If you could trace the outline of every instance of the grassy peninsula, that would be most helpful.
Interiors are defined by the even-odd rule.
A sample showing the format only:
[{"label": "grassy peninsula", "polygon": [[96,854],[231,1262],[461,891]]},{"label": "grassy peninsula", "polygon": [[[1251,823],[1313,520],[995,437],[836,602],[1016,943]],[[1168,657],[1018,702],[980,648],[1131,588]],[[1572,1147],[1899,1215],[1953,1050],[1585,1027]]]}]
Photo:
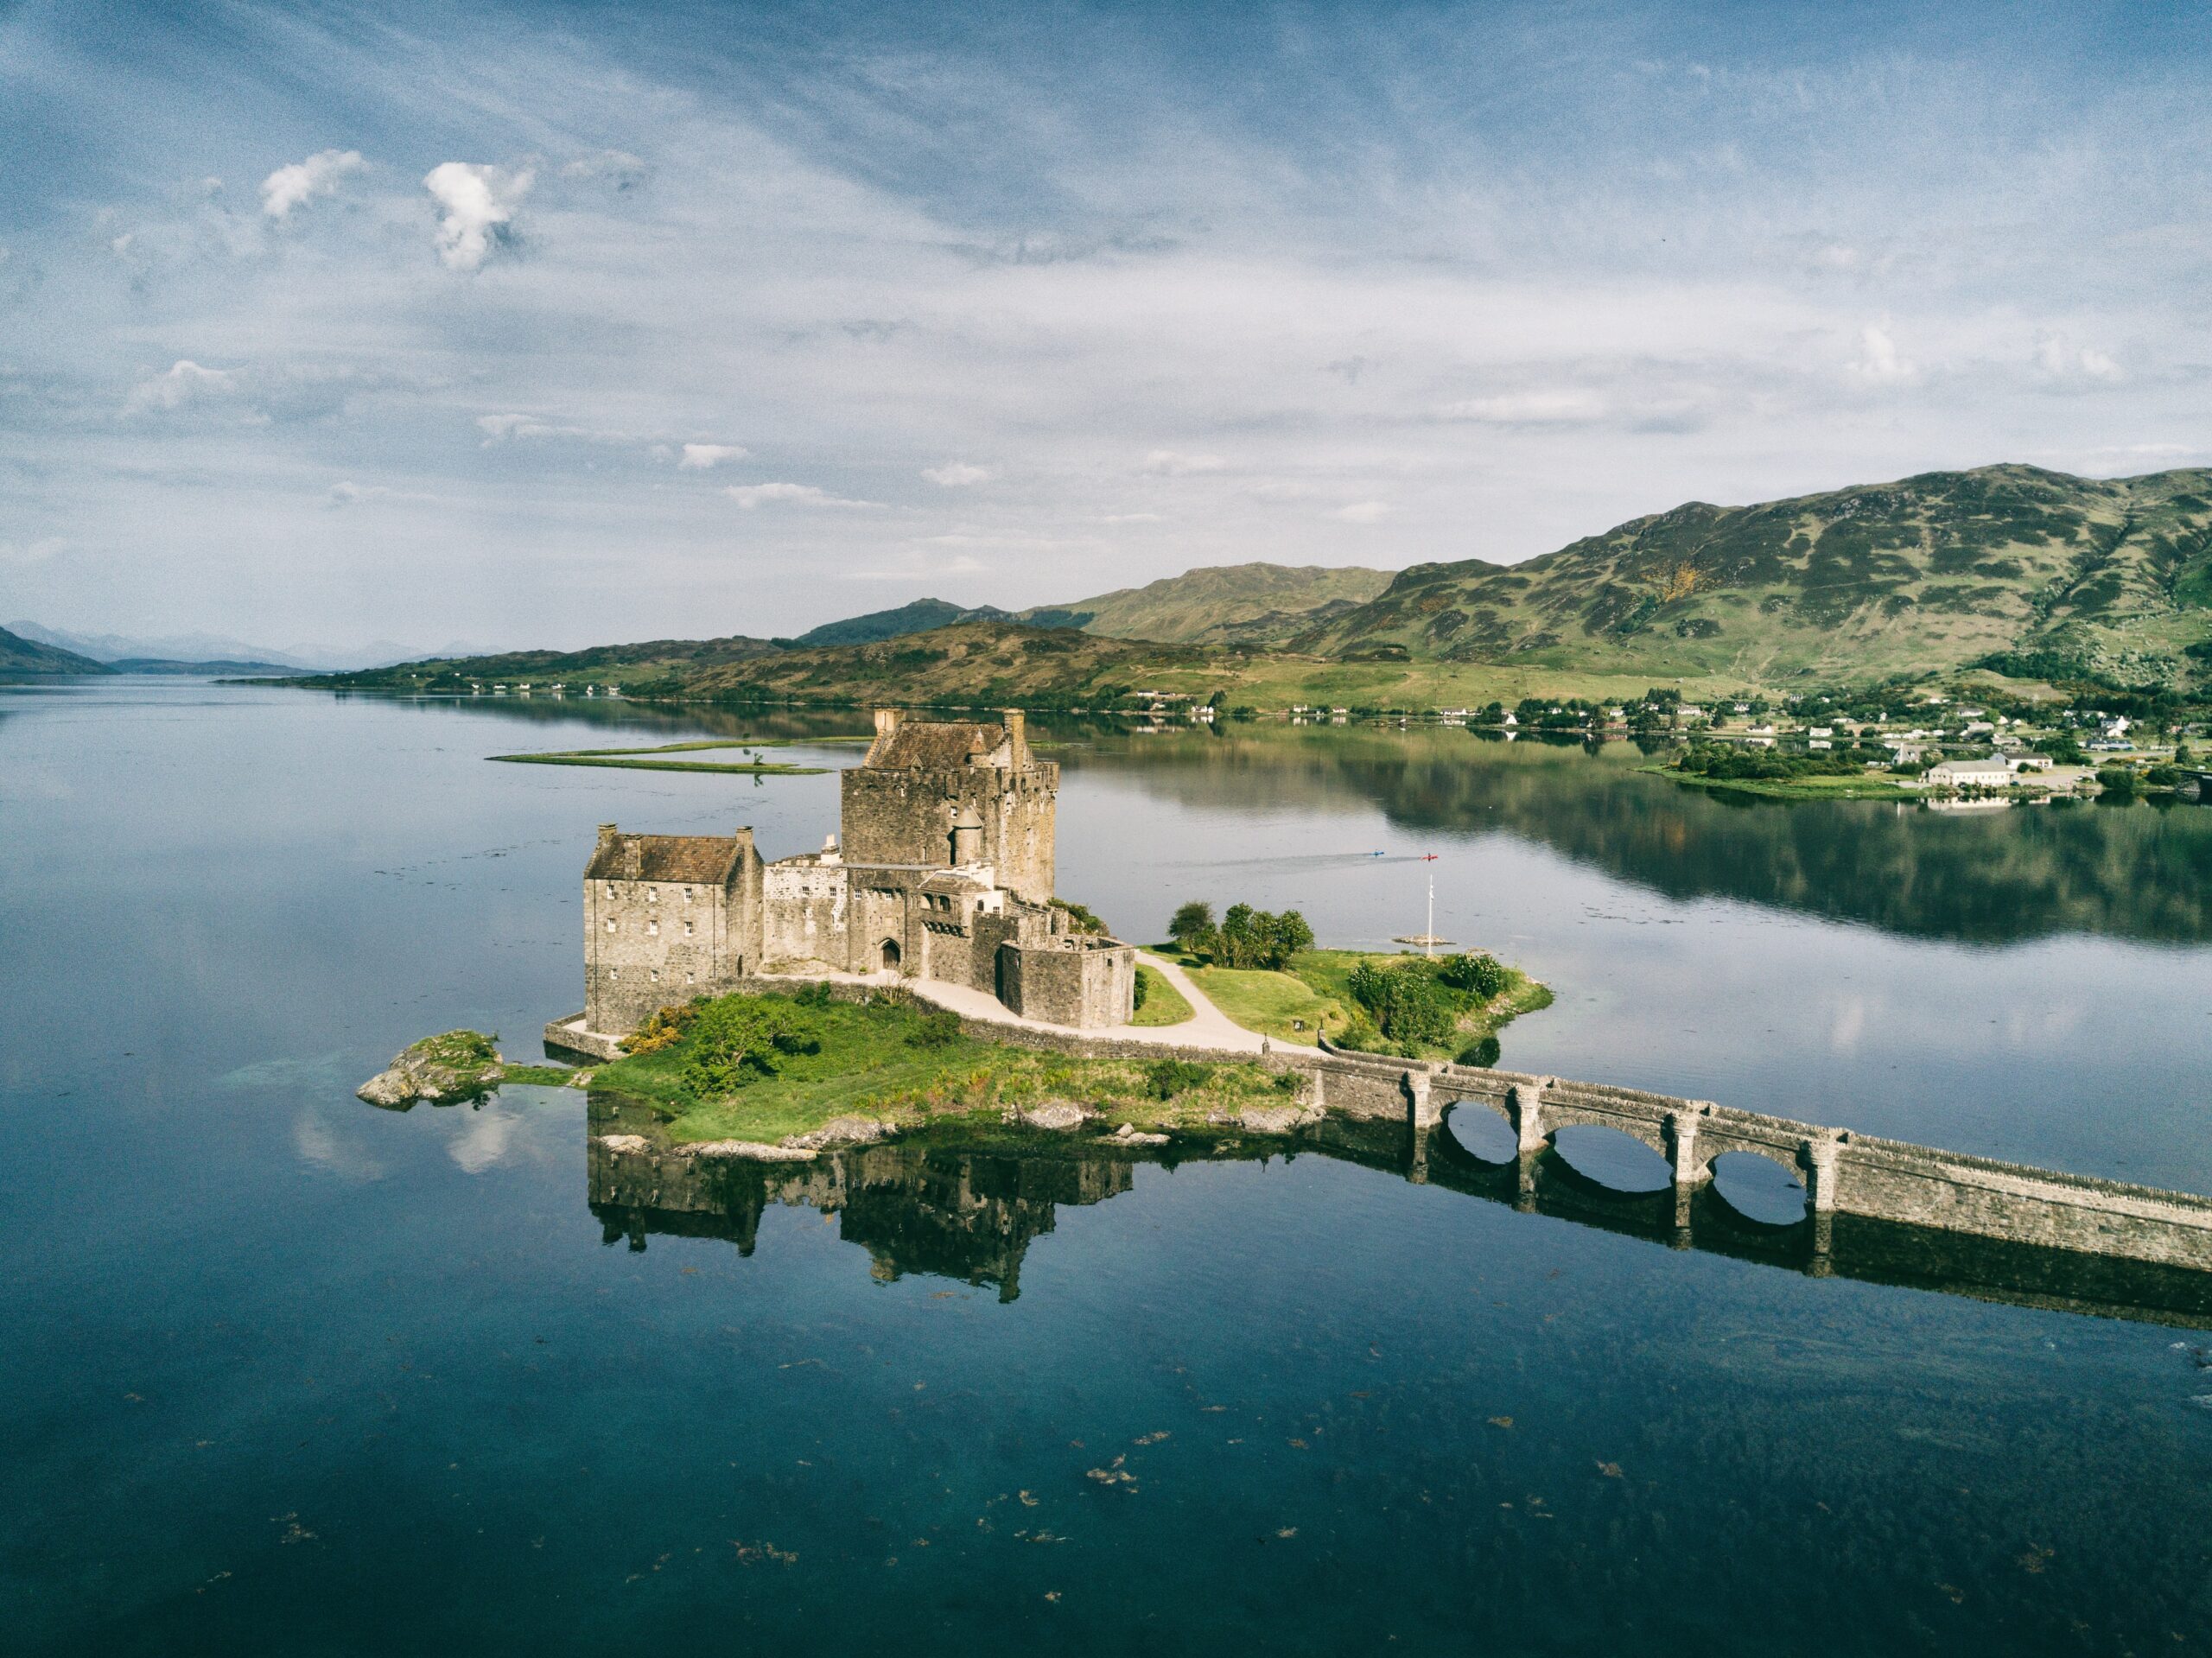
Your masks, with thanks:
[{"label": "grassy peninsula", "polygon": [[1484,955],[1427,958],[1414,953],[1307,949],[1291,952],[1275,967],[1225,965],[1216,950],[1171,943],[1156,947],[1160,954],[1182,965],[1210,1001],[1234,1023],[1276,1040],[1311,1046],[1324,1034],[1340,1046],[1488,1065],[1498,1057],[1497,1032],[1515,1018],[1550,1005],[1551,990],[1521,970]]},{"label": "grassy peninsula", "polygon": [[821,775],[828,768],[791,765],[759,759],[737,762],[695,761],[666,758],[672,755],[704,751],[738,749],[754,752],[781,745],[771,740],[715,740],[676,743],[641,748],[613,748],[503,754],[486,757],[499,762],[761,776]]},{"label": "grassy peninsula", "polygon": [[1294,1104],[1297,1081],[1252,1063],[1198,1064],[1168,1058],[1141,1060],[1082,1058],[1004,1045],[964,1034],[956,1017],[887,997],[855,1003],[805,989],[792,995],[729,995],[665,1011],[631,1039],[628,1057],[596,1070],[592,1094],[651,1121],[660,1136],[678,1144],[733,1140],[772,1143],[821,1130],[839,1118],[861,1118],[897,1130],[944,1118],[1004,1114],[1064,1101],[1077,1102],[1110,1125],[1154,1132],[1239,1118],[1246,1109]]}]

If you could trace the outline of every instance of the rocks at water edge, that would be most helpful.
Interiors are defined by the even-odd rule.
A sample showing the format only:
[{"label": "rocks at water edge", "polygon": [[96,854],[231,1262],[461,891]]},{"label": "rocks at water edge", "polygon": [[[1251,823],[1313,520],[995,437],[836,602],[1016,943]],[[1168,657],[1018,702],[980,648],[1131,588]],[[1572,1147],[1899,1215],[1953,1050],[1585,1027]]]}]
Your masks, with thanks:
[{"label": "rocks at water edge", "polygon": [[1128,1147],[1164,1145],[1169,1142],[1170,1135],[1140,1130],[1133,1123],[1124,1122],[1110,1135],[1102,1137],[1103,1143]]},{"label": "rocks at water edge", "polygon": [[813,1130],[785,1137],[779,1143],[783,1147],[809,1151],[877,1143],[891,1134],[889,1126],[876,1119],[851,1115],[841,1115]]},{"label": "rocks at water edge", "polygon": [[1082,1127],[1089,1115],[1079,1105],[1064,1100],[1054,1100],[1023,1109],[1014,1114],[1014,1120],[1029,1128],[1059,1133],[1071,1132]]},{"label": "rocks at water edge", "polygon": [[498,1086],[505,1076],[504,1062],[492,1038],[474,1031],[456,1030],[423,1039],[400,1052],[387,1069],[359,1088],[357,1096],[368,1103],[389,1109],[405,1109],[419,1101],[449,1102],[472,1098]]}]

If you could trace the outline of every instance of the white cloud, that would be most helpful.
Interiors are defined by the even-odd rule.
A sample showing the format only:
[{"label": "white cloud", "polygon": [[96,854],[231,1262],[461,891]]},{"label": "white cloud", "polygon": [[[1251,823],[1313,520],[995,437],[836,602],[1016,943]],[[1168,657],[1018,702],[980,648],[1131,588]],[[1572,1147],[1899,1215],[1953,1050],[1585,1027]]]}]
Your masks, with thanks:
[{"label": "white cloud", "polygon": [[2106,353],[2089,347],[2076,347],[2062,332],[2042,334],[2037,346],[2036,359],[2040,371],[2049,378],[2068,380],[2088,379],[2114,383],[2125,378],[2116,360]]},{"label": "white cloud", "polygon": [[628,434],[557,422],[521,413],[503,413],[476,416],[475,424],[486,435],[481,447],[488,448],[510,440],[571,439],[599,443],[620,443],[631,441]]},{"label": "white cloud", "polygon": [[263,212],[270,218],[282,220],[311,200],[334,193],[340,178],[364,169],[366,164],[359,151],[331,149],[320,151],[301,162],[280,167],[267,176],[261,185]]},{"label": "white cloud", "polygon": [[709,469],[722,462],[744,458],[749,452],[741,446],[687,442],[683,445],[679,467],[683,469]]},{"label": "white cloud", "polygon": [[568,162],[561,169],[561,176],[572,181],[607,183],[618,191],[627,190],[644,180],[649,168],[640,157],[620,149],[608,149]]},{"label": "white cloud", "polygon": [[1140,469],[1149,475],[1178,476],[1221,472],[1227,464],[1221,457],[1205,454],[1192,454],[1156,448],[1144,458]]},{"label": "white cloud", "polygon": [[989,480],[995,475],[991,469],[967,463],[955,462],[940,467],[923,469],[920,474],[925,480],[941,487],[954,488],[975,486]]},{"label": "white cloud", "polygon": [[487,165],[448,161],[431,169],[423,182],[442,212],[435,236],[440,259],[448,269],[471,271],[480,269],[493,250],[512,240],[513,214],[534,182],[534,171],[527,167],[514,172]]},{"label": "white cloud", "polygon": [[1332,518],[1347,523],[1364,524],[1376,523],[1388,516],[1391,510],[1388,504],[1375,499],[1346,505],[1329,514]]},{"label": "white cloud", "polygon": [[814,486],[778,481],[752,486],[730,486],[723,492],[748,511],[764,504],[780,503],[811,508],[874,508],[878,503],[836,497]]},{"label": "white cloud", "polygon": [[1438,418],[1449,421],[1466,421],[1502,425],[1557,425],[1586,423],[1602,418],[1607,410],[1604,400],[1590,392],[1576,389],[1504,393],[1446,403],[1434,411]]},{"label": "white cloud", "polygon": [[391,493],[387,486],[363,486],[349,481],[340,481],[331,487],[324,505],[330,509],[340,509]]},{"label": "white cloud", "polygon": [[1158,523],[1162,521],[1161,515],[1151,512],[1135,512],[1132,513],[1103,515],[1099,521],[1109,524]]},{"label": "white cloud", "polygon": [[1896,343],[1887,318],[1878,323],[1869,323],[1861,329],[1862,355],[1849,366],[1852,374],[1861,380],[1874,384],[1907,384],[1920,378],[1919,365],[1904,356]]},{"label": "white cloud", "polygon": [[179,359],[165,372],[140,382],[130,392],[123,409],[126,416],[156,410],[174,410],[188,403],[205,397],[230,396],[238,391],[238,372],[207,368],[188,359]]}]

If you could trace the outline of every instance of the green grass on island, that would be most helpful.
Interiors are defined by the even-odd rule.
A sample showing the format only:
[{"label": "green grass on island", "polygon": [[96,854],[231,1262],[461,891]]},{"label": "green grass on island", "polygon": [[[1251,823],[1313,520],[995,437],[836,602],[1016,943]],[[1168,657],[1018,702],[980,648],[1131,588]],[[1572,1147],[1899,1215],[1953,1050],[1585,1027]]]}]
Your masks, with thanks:
[{"label": "green grass on island", "polygon": [[639,1049],[667,1037],[668,1045],[600,1067],[591,1085],[594,1102],[617,1102],[662,1137],[681,1144],[727,1140],[772,1142],[814,1130],[842,1115],[874,1119],[895,1128],[1065,1099],[1146,1130],[1192,1127],[1236,1115],[1244,1105],[1292,1103],[1298,1082],[1254,1064],[1187,1064],[1166,1055],[1160,1060],[1097,1060],[1012,1046],[963,1034],[955,1017],[887,998],[861,1003],[799,995],[728,996],[693,1004],[630,1039]]},{"label": "green grass on island", "polygon": [[1783,800],[1912,800],[1926,798],[1925,790],[1908,788],[1893,778],[1871,773],[1848,775],[1819,774],[1785,778],[1720,778],[1694,775],[1662,765],[1637,768],[1682,784],[1715,792]]},{"label": "green grass on island", "polygon": [[642,748],[619,748],[502,754],[487,757],[499,762],[760,776],[823,775],[827,768],[759,760],[735,762],[691,761],[663,758],[671,755],[703,751],[734,749],[757,751],[783,744],[769,740],[690,741]]},{"label": "green grass on island", "polygon": [[1408,1007],[1404,997],[1379,1009],[1363,1001],[1353,988],[1360,968],[1432,981],[1447,957],[1426,958],[1412,952],[1365,952],[1317,949],[1294,952],[1281,970],[1223,967],[1170,943],[1155,947],[1159,954],[1184,966],[1203,993],[1234,1023],[1277,1040],[1311,1046],[1320,1033],[1344,1045],[1415,1057],[1454,1058],[1486,1050],[1494,1060],[1497,1032],[1515,1018],[1550,1005],[1552,992],[1519,969],[1492,962],[1490,994],[1458,993],[1439,984],[1433,995],[1440,1007]]},{"label": "green grass on island", "polygon": [[1162,1027],[1185,1023],[1194,1018],[1194,1008],[1182,994],[1158,969],[1140,963],[1136,969],[1140,990],[1140,1001],[1131,1022],[1137,1026]]}]

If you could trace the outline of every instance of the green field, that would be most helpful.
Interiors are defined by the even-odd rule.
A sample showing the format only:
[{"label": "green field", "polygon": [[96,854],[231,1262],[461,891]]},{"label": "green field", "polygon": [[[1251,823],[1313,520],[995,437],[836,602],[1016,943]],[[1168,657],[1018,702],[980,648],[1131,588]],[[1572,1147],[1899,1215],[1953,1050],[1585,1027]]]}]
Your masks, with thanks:
[{"label": "green field", "polygon": [[[1171,943],[1154,947],[1156,952],[1184,966],[1201,990],[1234,1023],[1276,1040],[1313,1046],[1319,1034],[1338,1039],[1360,1010],[1349,986],[1353,971],[1363,962],[1386,966],[1412,958],[1412,952],[1367,952],[1322,950],[1297,952],[1282,971],[1217,967],[1180,951]],[[1493,1035],[1521,1013],[1535,1011],[1551,1003],[1551,991],[1517,969],[1507,968],[1508,987],[1488,1003],[1463,1013],[1452,1043],[1433,1045],[1424,1057],[1449,1058],[1481,1038]]]},{"label": "green field", "polygon": [[1144,1002],[1136,1011],[1132,1023],[1139,1026],[1164,1027],[1187,1022],[1194,1016],[1194,1009],[1179,990],[1157,969],[1140,964],[1136,970],[1144,988]]},{"label": "green field", "polygon": [[1651,774],[1667,777],[1681,784],[1718,792],[1777,799],[1908,800],[1925,798],[1925,791],[1905,788],[1893,778],[1873,773],[1860,775],[1812,775],[1793,778],[1745,779],[1713,778],[1687,773],[1662,764],[1637,768]]}]

